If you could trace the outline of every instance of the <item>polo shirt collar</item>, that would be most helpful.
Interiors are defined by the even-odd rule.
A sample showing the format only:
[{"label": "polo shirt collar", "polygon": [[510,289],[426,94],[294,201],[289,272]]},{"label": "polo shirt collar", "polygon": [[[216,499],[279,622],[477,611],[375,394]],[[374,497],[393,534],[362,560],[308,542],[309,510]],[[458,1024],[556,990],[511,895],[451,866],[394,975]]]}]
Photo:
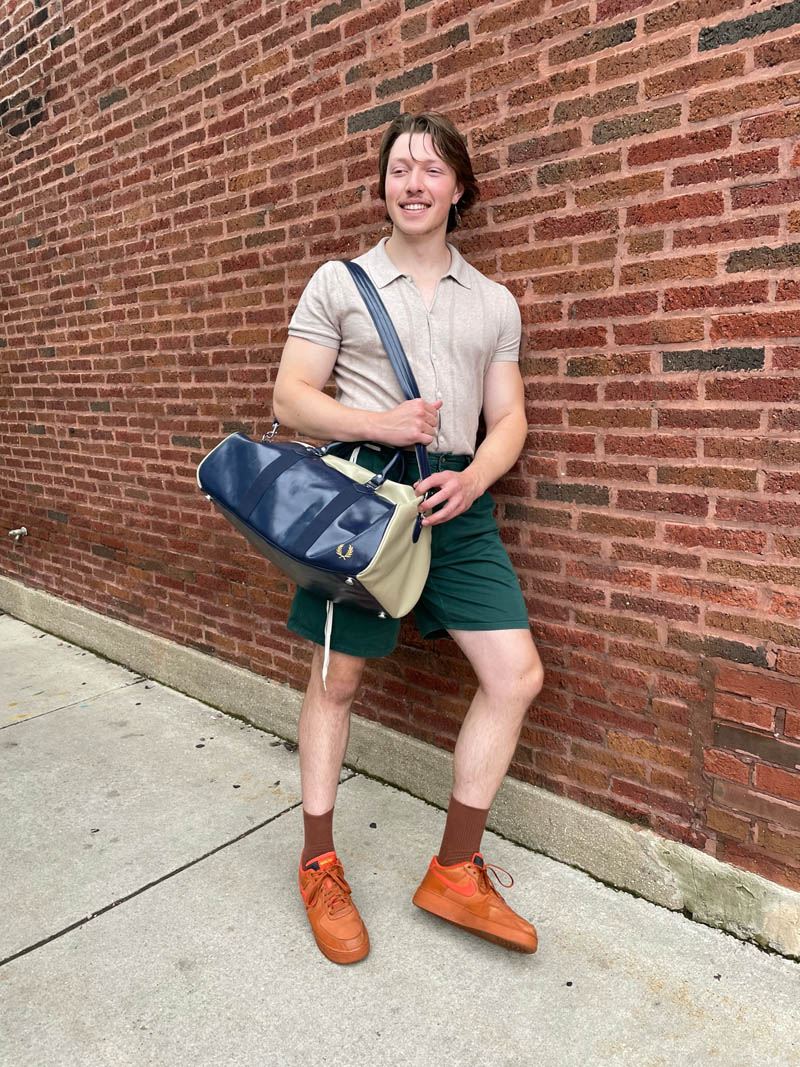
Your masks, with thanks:
[{"label": "polo shirt collar", "polygon": [[[389,237],[383,237],[375,247],[369,252],[369,267],[372,278],[377,288],[383,288],[397,278],[403,276],[403,272],[397,268],[385,251],[385,244]],[[453,277],[460,285],[471,290],[471,282],[469,276],[469,266],[456,247],[448,243],[448,247],[451,253],[451,266],[443,277]]]}]

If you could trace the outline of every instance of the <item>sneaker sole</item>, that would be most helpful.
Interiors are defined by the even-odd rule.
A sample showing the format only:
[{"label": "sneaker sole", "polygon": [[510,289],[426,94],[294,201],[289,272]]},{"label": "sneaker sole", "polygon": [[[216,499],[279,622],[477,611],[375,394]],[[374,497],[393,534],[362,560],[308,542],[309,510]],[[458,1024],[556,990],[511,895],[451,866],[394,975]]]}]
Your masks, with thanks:
[{"label": "sneaker sole", "polygon": [[321,942],[315,935],[315,941],[320,951],[326,958],[335,963],[340,964],[348,964],[357,962],[365,957],[369,953],[370,945],[368,938],[364,946],[360,946],[354,949],[338,949],[330,947]]},{"label": "sneaker sole", "polygon": [[438,896],[419,888],[411,902],[418,907],[444,920],[481,938],[510,950],[525,954],[532,954],[536,952],[538,947],[538,941],[531,947],[530,942],[520,943],[509,939],[495,928],[481,928],[464,921],[459,921],[452,913],[448,914],[448,903]]}]

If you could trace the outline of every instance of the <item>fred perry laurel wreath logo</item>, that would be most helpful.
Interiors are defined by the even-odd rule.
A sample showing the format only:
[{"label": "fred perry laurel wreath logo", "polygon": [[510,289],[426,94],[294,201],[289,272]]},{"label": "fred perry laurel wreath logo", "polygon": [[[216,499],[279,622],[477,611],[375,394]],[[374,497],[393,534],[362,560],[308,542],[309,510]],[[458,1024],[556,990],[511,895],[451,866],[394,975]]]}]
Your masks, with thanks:
[{"label": "fred perry laurel wreath logo", "polygon": [[346,560],[352,556],[353,552],[353,545],[349,544],[346,551],[344,549],[344,544],[340,544],[336,549],[336,553],[341,559]]}]

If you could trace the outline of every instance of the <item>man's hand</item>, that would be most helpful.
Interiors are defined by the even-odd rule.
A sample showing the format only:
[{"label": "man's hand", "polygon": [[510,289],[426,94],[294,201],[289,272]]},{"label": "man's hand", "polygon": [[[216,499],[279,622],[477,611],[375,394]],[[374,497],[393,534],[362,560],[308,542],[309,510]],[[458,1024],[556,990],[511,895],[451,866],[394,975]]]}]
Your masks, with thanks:
[{"label": "man's hand", "polygon": [[438,425],[438,412],[442,405],[441,399],[431,403],[419,398],[405,401],[388,411],[375,413],[371,416],[373,428],[367,439],[396,447],[404,447],[417,444],[429,445],[433,440]]},{"label": "man's hand", "polygon": [[400,448],[416,444],[431,445],[437,428],[441,399],[431,403],[419,399],[405,401],[385,411],[348,408],[323,391],[334,368],[338,355],[338,350],[315,344],[306,339],[290,336],[285,345],[276,380],[273,398],[273,409],[276,418],[299,433],[322,440],[349,441],[370,441]]},{"label": "man's hand", "polygon": [[422,521],[422,526],[431,526],[445,522],[468,509],[482,491],[475,477],[467,470],[461,472],[446,470],[435,473],[426,478],[415,483],[414,488],[418,495],[422,495],[430,490],[439,490],[419,505],[419,511],[425,513],[440,504],[445,505],[432,514],[426,514]]},{"label": "man's hand", "polygon": [[500,477],[509,470],[520,454],[527,432],[523,386],[517,362],[499,362],[491,363],[484,380],[483,411],[486,424],[486,436],[466,469],[460,472],[442,471],[414,484],[414,489],[420,495],[434,489],[433,495],[419,505],[419,512],[426,513],[439,504],[443,505],[439,510],[425,516],[422,524],[429,526],[445,522],[468,509],[476,499]]}]

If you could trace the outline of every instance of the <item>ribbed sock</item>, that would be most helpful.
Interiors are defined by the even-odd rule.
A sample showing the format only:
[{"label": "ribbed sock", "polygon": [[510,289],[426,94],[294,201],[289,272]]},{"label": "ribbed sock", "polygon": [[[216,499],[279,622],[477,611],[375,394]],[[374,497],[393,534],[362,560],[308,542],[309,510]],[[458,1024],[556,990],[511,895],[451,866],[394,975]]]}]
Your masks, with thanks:
[{"label": "ribbed sock", "polygon": [[470,861],[474,853],[479,851],[482,836],[484,831],[489,809],[479,809],[463,804],[451,795],[447,816],[446,824],[438,856],[438,862],[444,866]]},{"label": "ribbed sock", "polygon": [[332,807],[328,812],[317,816],[308,814],[303,808],[304,834],[304,846],[301,858],[301,864],[304,865],[313,859],[325,853],[334,851],[333,834],[332,826],[334,809]]}]

